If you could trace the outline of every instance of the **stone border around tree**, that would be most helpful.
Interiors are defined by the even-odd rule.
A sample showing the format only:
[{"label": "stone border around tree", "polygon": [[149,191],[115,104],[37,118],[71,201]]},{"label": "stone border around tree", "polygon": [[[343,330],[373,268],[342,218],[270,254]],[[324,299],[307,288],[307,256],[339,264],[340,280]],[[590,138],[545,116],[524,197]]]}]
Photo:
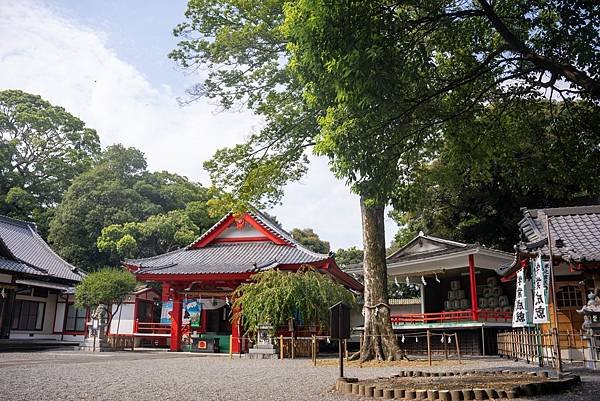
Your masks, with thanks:
[{"label": "stone border around tree", "polygon": [[356,378],[339,378],[336,382],[335,390],[339,393],[364,397],[372,397],[378,399],[445,401],[461,401],[497,399],[512,399],[524,396],[528,397],[546,394],[554,394],[569,390],[582,381],[579,376],[569,374],[559,378],[549,378],[548,371],[529,372],[504,370],[500,371],[477,371],[471,370],[460,372],[441,372],[403,371],[388,378],[379,377],[380,380],[393,379],[400,377],[436,377],[482,375],[493,375],[529,377],[531,381],[503,389],[491,388],[469,388],[448,390],[430,389],[421,389],[402,387],[397,384],[390,387],[384,383],[376,384],[365,381],[361,382]]}]

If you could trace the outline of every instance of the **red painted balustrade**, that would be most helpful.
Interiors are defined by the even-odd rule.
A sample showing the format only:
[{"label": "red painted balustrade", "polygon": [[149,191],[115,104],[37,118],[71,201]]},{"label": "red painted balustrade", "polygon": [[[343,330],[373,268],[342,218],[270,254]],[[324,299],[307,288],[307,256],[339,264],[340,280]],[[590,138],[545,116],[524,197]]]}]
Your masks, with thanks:
[{"label": "red painted balustrade", "polygon": [[[412,324],[435,323],[460,322],[472,321],[472,310],[464,310],[462,311],[448,311],[428,313],[412,314],[398,314],[390,316],[392,324]],[[508,312],[484,310],[478,310],[478,321],[505,322],[512,322],[512,312]]]}]

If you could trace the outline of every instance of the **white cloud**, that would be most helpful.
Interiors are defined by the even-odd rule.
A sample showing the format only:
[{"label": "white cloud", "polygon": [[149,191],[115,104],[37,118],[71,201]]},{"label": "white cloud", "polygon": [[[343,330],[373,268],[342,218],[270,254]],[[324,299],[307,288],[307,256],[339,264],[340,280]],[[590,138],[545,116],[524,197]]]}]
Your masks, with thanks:
[{"label": "white cloud", "polygon": [[[0,7],[0,89],[14,88],[38,94],[52,103],[62,106],[97,130],[104,146],[117,142],[136,147],[145,152],[151,169],[172,171],[206,183],[206,175],[202,170],[202,162],[210,157],[217,148],[238,143],[261,122],[249,113],[214,113],[215,107],[204,101],[182,108],[177,104],[175,92],[165,84],[149,82],[142,72],[121,59],[106,44],[107,33],[99,32],[64,16],[62,12],[40,2],[12,0],[2,0]],[[318,160],[301,184],[292,184],[287,190],[283,205],[274,211],[286,227],[311,227],[336,248],[361,244],[360,215],[357,198],[328,172],[326,161]],[[388,240],[395,229],[395,225],[388,224]]]}]

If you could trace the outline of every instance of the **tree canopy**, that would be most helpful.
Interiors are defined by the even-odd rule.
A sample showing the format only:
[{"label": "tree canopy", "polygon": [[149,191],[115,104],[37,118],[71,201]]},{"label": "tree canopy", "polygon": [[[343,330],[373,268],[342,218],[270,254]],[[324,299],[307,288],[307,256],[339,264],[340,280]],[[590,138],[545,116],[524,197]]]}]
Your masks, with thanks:
[{"label": "tree canopy", "polygon": [[600,125],[598,109],[584,102],[549,102],[523,100],[490,104],[474,114],[448,126],[444,145],[433,162],[424,161],[415,171],[412,183],[398,190],[399,206],[394,213],[396,219],[403,228],[396,237],[397,242],[404,244],[420,231],[445,238],[471,243],[477,242],[511,252],[518,239],[517,223],[523,217],[519,207],[553,207],[592,204],[600,201]]},{"label": "tree canopy", "polygon": [[[224,189],[223,202],[268,203],[280,200],[285,183],[299,178],[306,170],[306,149],[312,147],[316,154],[328,157],[333,174],[347,182],[360,197],[363,222],[365,285],[365,332],[375,340],[363,342],[362,358],[393,358],[398,351],[386,310],[377,306],[387,302],[383,216],[385,204],[392,203],[400,210],[408,196],[403,189],[419,190],[411,185],[425,167],[437,159],[449,140],[459,142],[464,134],[452,125],[477,115],[490,104],[541,100],[545,90],[571,104],[575,96],[593,106],[598,100],[598,6],[592,3],[543,0],[538,2],[502,1],[491,4],[485,0],[468,1],[350,2],[326,3],[303,0],[295,2],[275,1],[201,0],[188,3],[187,20],[174,31],[182,39],[171,56],[184,67],[208,66],[208,79],[191,89],[193,95],[217,98],[223,107],[247,106],[265,118],[265,128],[249,137],[245,143],[218,151],[206,165],[214,184]],[[466,158],[475,165],[477,159]]]},{"label": "tree canopy", "polygon": [[327,241],[321,240],[319,236],[310,228],[301,229],[297,228],[293,228],[290,233],[294,239],[307,248],[315,252],[323,254],[327,254],[330,250],[330,243]]},{"label": "tree canopy", "polygon": [[335,253],[335,259],[337,264],[341,267],[353,264],[362,263],[364,255],[364,251],[354,246],[346,249],[340,248]]},{"label": "tree canopy", "polygon": [[0,213],[21,219],[35,221],[42,235],[47,236],[49,220],[55,208],[74,178],[89,168],[100,153],[99,137],[94,130],[86,127],[84,122],[69,113],[63,107],[55,106],[38,96],[18,90],[0,90]]},{"label": "tree canopy", "polygon": [[128,271],[109,268],[104,268],[86,275],[82,281],[75,287],[75,304],[80,308],[97,306],[101,304],[108,305],[115,303],[121,303],[126,295],[130,293],[135,289],[136,283],[135,277]]},{"label": "tree canopy", "polygon": [[[210,196],[207,189],[178,175],[166,172],[148,172],[144,154],[135,148],[126,148],[121,145],[114,145],[107,148],[93,168],[77,177],[66,193],[51,222],[49,240],[61,256],[77,266],[92,270],[107,265],[118,266],[122,256],[147,255],[159,253],[207,228],[215,221],[208,216],[205,205]],[[102,230],[107,227],[104,237]],[[99,244],[103,252],[98,249]],[[180,212],[168,214],[173,211]]]},{"label": "tree canopy", "polygon": [[[315,324],[324,327],[328,327],[329,321],[329,307],[341,301],[351,306],[355,303],[353,294],[348,290],[325,275],[310,269],[305,269],[295,272],[285,272],[277,270],[270,270],[251,276],[251,283],[242,284],[235,290],[233,309],[243,310],[244,323],[248,332],[255,332],[259,325],[270,324],[276,330],[279,326],[287,325],[288,319],[299,317],[301,321],[297,322],[306,326]],[[234,316],[235,320],[240,316]]]},{"label": "tree canopy", "polygon": [[187,204],[184,210],[173,210],[163,214],[154,215],[141,222],[129,222],[122,224],[113,224],[103,228],[97,242],[98,249],[102,252],[107,252],[120,258],[149,257],[165,253],[188,245],[213,224],[215,220],[209,219],[206,202],[195,201]]}]

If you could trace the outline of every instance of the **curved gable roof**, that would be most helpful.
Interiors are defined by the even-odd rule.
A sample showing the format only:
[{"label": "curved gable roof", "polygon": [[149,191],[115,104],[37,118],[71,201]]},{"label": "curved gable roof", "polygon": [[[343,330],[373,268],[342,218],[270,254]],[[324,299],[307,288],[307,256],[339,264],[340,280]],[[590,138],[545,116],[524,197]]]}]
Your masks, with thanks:
[{"label": "curved gable roof", "polygon": [[[77,268],[67,262],[57,255],[39,235],[35,224],[7,217],[8,216],[0,216],[0,241],[3,247],[9,251],[8,259],[12,259],[21,265],[28,266],[17,270],[15,265],[11,265],[16,268],[10,270],[14,271],[53,278],[57,278],[77,282],[82,279],[84,273],[79,273]],[[3,265],[8,266],[8,262]]]}]

